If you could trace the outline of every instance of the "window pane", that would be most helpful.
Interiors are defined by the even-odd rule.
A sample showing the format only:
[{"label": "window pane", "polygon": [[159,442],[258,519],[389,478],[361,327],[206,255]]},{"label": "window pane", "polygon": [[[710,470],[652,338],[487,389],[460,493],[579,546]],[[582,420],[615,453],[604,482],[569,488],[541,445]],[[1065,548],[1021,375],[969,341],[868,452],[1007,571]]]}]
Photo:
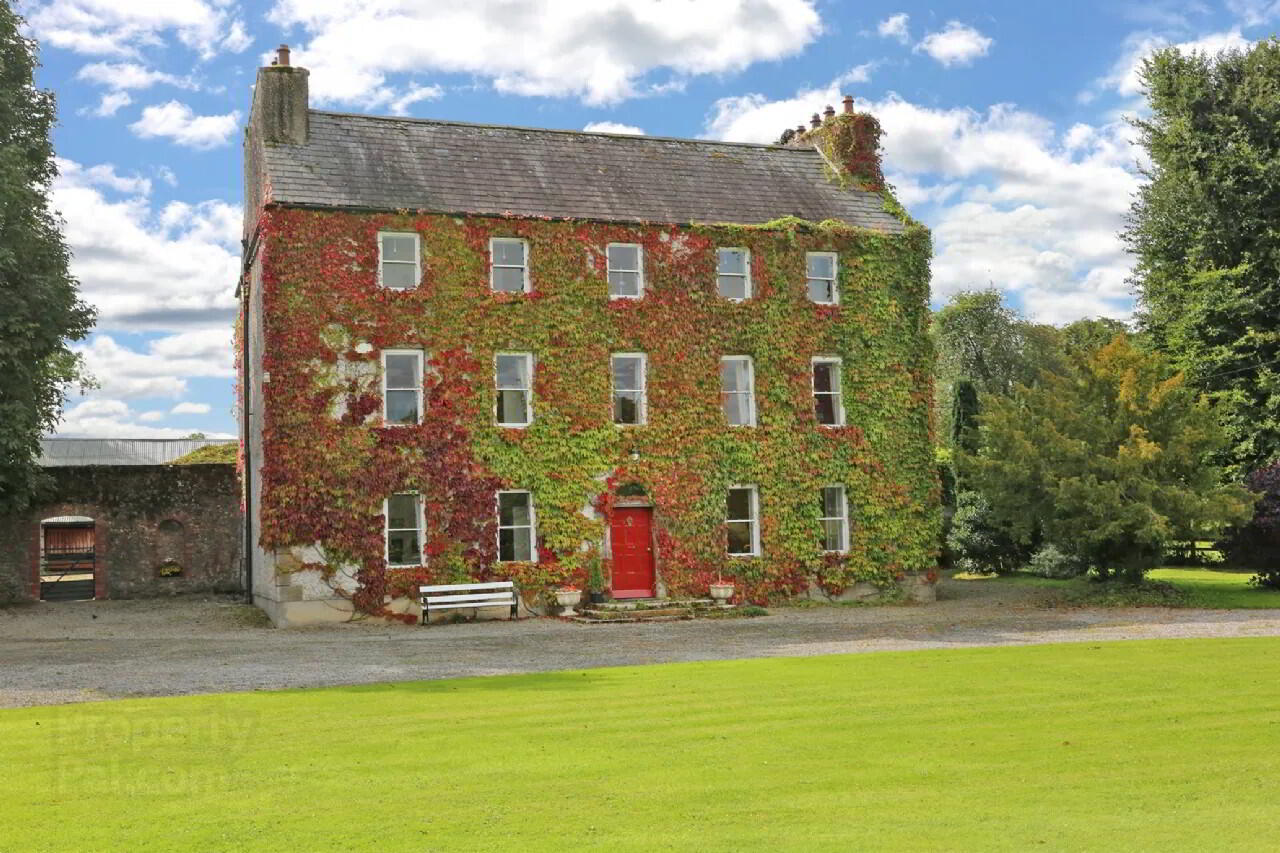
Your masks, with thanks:
[{"label": "window pane", "polygon": [[614,422],[620,424],[640,424],[640,392],[620,392],[615,394],[614,403]]},{"label": "window pane", "polygon": [[638,296],[640,292],[639,279],[639,274],[635,272],[619,272],[615,271],[608,274],[610,296]]},{"label": "window pane", "polygon": [[388,514],[387,527],[391,529],[401,529],[408,528],[417,529],[418,521],[417,496],[412,494],[397,494],[390,497],[388,501]]},{"label": "window pane", "polygon": [[501,267],[494,267],[493,272],[493,290],[500,292],[522,292],[524,288],[524,272],[523,268]]},{"label": "window pane", "polygon": [[815,412],[818,423],[822,425],[838,425],[838,415],[834,395],[826,394],[819,394],[815,396]]},{"label": "window pane", "polygon": [[530,525],[529,501],[531,496],[527,493],[499,493],[499,522],[501,527],[508,527],[518,525]]},{"label": "window pane", "polygon": [[499,423],[508,424],[524,424],[529,422],[526,392],[515,390],[505,390],[498,393],[498,403],[497,418]]},{"label": "window pane", "polygon": [[720,275],[718,278],[718,292],[720,296],[729,299],[747,299],[747,289],[745,276]]},{"label": "window pane", "polygon": [[750,522],[728,522],[727,527],[728,541],[727,550],[729,554],[752,554],[754,550],[751,531],[752,526]]},{"label": "window pane", "polygon": [[532,557],[530,538],[531,528],[500,529],[499,534],[499,559],[505,561],[530,561]]},{"label": "window pane", "polygon": [[823,254],[814,254],[812,253],[807,255],[807,275],[816,278],[834,278],[834,260],[832,256]]},{"label": "window pane", "polygon": [[523,266],[525,262],[525,244],[519,240],[495,240],[492,244],[493,265],[508,265]]},{"label": "window pane", "polygon": [[834,302],[832,287],[832,283],[826,280],[818,279],[808,279],[808,292],[810,300],[817,303],[829,303]]},{"label": "window pane", "polygon": [[387,390],[386,395],[386,407],[385,422],[393,424],[415,424],[419,423],[418,400],[418,395],[416,391],[400,390]]},{"label": "window pane", "polygon": [[837,366],[829,362],[814,362],[813,367],[813,383],[815,392],[831,392],[837,390]]},{"label": "window pane", "polygon": [[831,551],[841,551],[845,549],[843,530],[843,523],[840,519],[823,520],[823,539],[822,546],[824,550]]},{"label": "window pane", "polygon": [[842,488],[838,487],[824,487],[821,492],[820,507],[822,517],[829,518],[841,517],[843,515]]},{"label": "window pane", "polygon": [[744,250],[730,249],[719,249],[718,254],[718,260],[717,273],[722,275],[731,274],[745,275],[746,271],[746,254]]},{"label": "window pane", "polygon": [[382,234],[381,239],[383,260],[406,261],[415,261],[415,247],[416,239],[411,235],[402,235]]},{"label": "window pane", "polygon": [[417,355],[403,354],[389,354],[385,356],[386,372],[386,383],[388,388],[405,389],[417,389],[422,385],[417,371],[421,360]]},{"label": "window pane", "polygon": [[722,391],[727,392],[749,391],[748,382],[748,363],[743,359],[726,359],[721,361]]},{"label": "window pane", "polygon": [[388,536],[387,548],[388,554],[388,563],[395,565],[419,564],[421,560],[421,550],[418,540],[418,532],[414,530],[404,530],[402,531],[389,531]]},{"label": "window pane", "polygon": [[635,246],[616,246],[610,245],[607,250],[609,270],[639,271],[639,248]]},{"label": "window pane", "polygon": [[529,359],[522,355],[498,355],[496,359],[497,373],[497,385],[502,388],[521,388],[526,390],[529,386],[528,367]]},{"label": "window pane", "polygon": [[415,268],[414,264],[396,263],[383,263],[382,268],[382,282],[383,286],[394,289],[412,289],[419,283],[415,280]]},{"label": "window pane", "polygon": [[749,395],[742,393],[724,394],[724,409],[727,422],[731,425],[740,425],[749,426],[751,422]]},{"label": "window pane", "polygon": [[751,510],[751,502],[752,490],[744,488],[734,488],[727,491],[727,519],[743,520],[753,518]]},{"label": "window pane", "polygon": [[635,357],[613,357],[613,378],[615,390],[630,391],[640,390],[642,386],[642,360]]}]

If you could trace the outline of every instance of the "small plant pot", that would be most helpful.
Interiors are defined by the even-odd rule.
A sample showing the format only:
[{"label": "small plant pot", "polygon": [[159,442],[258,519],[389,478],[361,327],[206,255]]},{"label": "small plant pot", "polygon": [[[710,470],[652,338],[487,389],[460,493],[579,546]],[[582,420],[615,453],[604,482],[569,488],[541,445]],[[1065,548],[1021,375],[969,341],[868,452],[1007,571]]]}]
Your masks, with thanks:
[{"label": "small plant pot", "polygon": [[565,615],[572,611],[581,601],[582,594],[581,590],[573,589],[558,589],[554,592],[558,605],[566,611]]},{"label": "small plant pot", "polygon": [[591,591],[589,594],[589,602],[593,604],[601,604],[606,602],[606,594],[602,591]]},{"label": "small plant pot", "polygon": [[729,583],[712,583],[709,587],[710,596],[717,604],[724,605],[731,599],[734,593],[735,589],[734,585]]}]

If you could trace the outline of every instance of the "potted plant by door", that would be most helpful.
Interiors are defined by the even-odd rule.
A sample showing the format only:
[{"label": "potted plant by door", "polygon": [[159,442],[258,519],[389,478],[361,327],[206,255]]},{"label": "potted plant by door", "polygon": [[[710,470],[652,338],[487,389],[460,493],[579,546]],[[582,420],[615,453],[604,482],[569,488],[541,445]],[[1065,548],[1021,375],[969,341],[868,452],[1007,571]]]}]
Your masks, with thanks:
[{"label": "potted plant by door", "polygon": [[733,582],[725,582],[718,573],[716,580],[708,586],[711,598],[719,605],[726,605],[733,596],[735,589]]},{"label": "potted plant by door", "polygon": [[563,610],[562,615],[570,615],[580,602],[582,594],[581,590],[573,586],[562,586],[554,590],[557,603]]},{"label": "potted plant by door", "polygon": [[599,559],[595,558],[590,562],[588,576],[588,591],[590,604],[599,604],[605,602],[605,583]]}]

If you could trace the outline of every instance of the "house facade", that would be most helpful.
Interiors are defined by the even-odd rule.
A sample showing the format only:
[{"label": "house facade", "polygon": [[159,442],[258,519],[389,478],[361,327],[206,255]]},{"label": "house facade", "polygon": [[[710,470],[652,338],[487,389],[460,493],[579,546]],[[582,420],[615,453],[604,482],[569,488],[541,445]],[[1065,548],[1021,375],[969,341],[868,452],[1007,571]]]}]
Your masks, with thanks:
[{"label": "house facade", "polygon": [[930,234],[900,209],[879,173],[879,128],[869,115],[829,110],[782,147],[573,132],[333,113],[309,109],[306,70],[290,66],[284,48],[277,64],[260,70],[246,136],[245,250],[239,330],[249,572],[255,600],[280,625],[350,617],[353,612],[413,617],[412,591],[418,584],[513,579],[534,608],[551,588],[600,580],[613,597],[702,596],[717,577],[732,580],[743,599],[762,601],[819,590],[834,596],[860,583],[884,587],[931,571],[936,561],[938,502],[930,417],[932,351],[928,336]]}]

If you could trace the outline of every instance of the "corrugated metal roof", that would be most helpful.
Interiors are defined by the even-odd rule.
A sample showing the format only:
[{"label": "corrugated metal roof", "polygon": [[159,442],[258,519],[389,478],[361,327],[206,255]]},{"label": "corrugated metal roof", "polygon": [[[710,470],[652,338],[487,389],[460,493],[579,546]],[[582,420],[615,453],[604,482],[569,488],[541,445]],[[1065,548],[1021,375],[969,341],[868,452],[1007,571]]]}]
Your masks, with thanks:
[{"label": "corrugated metal roof", "polygon": [[42,453],[38,464],[44,467],[99,465],[156,465],[169,463],[195,450],[205,446],[235,443],[236,439],[133,439],[47,438],[41,440]]},{"label": "corrugated metal roof", "polygon": [[811,149],[654,137],[525,128],[310,111],[308,145],[267,144],[264,159],[272,202],[313,206],[591,219],[629,222],[758,224],[789,215],[812,221],[838,219],[854,225],[898,234],[904,223],[885,211],[879,194],[838,187],[825,178],[820,154]]}]

